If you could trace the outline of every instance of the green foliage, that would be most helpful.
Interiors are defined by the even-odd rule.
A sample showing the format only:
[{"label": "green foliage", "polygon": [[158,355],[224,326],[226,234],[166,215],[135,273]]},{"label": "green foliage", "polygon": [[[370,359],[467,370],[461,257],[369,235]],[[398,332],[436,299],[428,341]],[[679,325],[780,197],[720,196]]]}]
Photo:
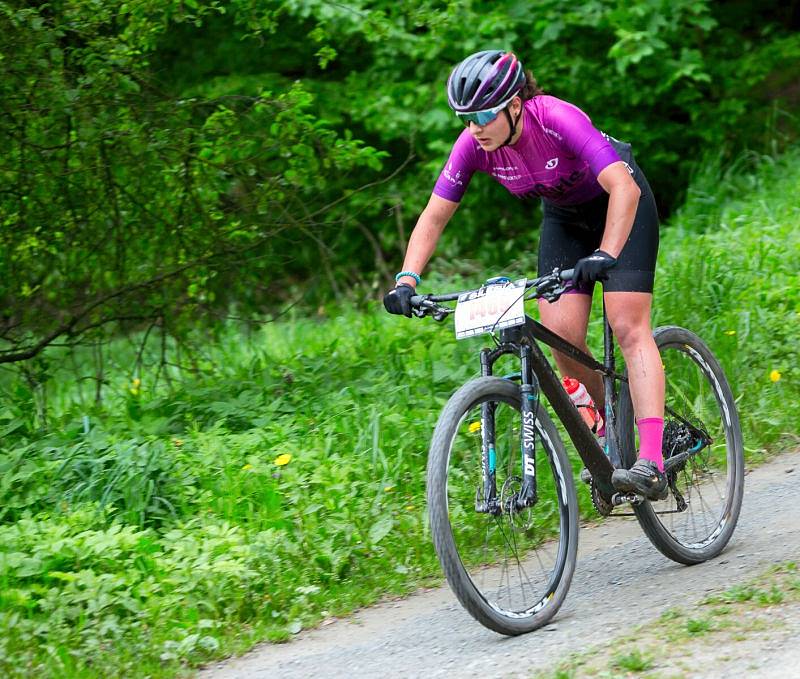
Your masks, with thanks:
[{"label": "green foliage", "polygon": [[[472,372],[467,362],[469,348],[441,341],[441,327],[425,326],[411,342],[406,328],[372,309],[369,315],[349,312],[334,320],[310,319],[267,325],[247,344],[233,326],[213,351],[217,373],[174,384],[172,393],[153,385],[151,372],[135,383],[114,375],[104,414],[93,410],[90,431],[84,434],[80,401],[52,399],[51,434],[17,427],[5,440],[0,460],[10,468],[25,458],[35,467],[11,480],[3,498],[6,526],[0,526],[0,570],[4,673],[46,672],[54,675],[172,673],[183,663],[195,664],[230,650],[245,633],[242,625],[256,625],[258,636],[280,640],[327,615],[340,613],[373,599],[376,592],[400,591],[439,571],[424,527],[424,456],[436,412],[452,389]],[[416,403],[413,429],[404,413],[410,386]],[[49,657],[47,648],[71,649],[66,656]],[[127,349],[119,343],[120,360]]]},{"label": "green foliage", "polygon": [[[720,594],[708,598],[705,603],[710,604],[724,604],[739,603],[753,601],[762,606],[768,606],[782,603],[784,599],[784,594],[779,588],[774,585],[769,588],[763,588],[752,585],[744,585],[733,587]],[[792,572],[787,569],[781,569],[786,572]],[[790,581],[788,587],[792,588]],[[777,572],[781,572],[780,568]]]},{"label": "green foliage", "polygon": [[365,145],[345,130],[339,133],[315,114],[316,100],[299,82],[275,93],[260,88],[241,97],[215,99],[169,96],[158,91],[147,59],[169,25],[199,22],[220,3],[196,12],[182,3],[109,3],[56,4],[18,10],[3,2],[0,8],[0,96],[3,114],[0,129],[5,149],[0,165],[4,188],[0,201],[4,222],[0,235],[3,316],[0,320],[0,361],[32,357],[57,338],[72,342],[100,337],[106,325],[124,330],[149,326],[180,337],[205,313],[236,303],[248,309],[260,306],[266,290],[281,285],[270,280],[270,272],[308,271],[319,256],[323,219],[335,219],[343,191],[357,186],[347,174],[361,168],[370,176],[379,170],[385,154]]},{"label": "green foliage", "polygon": [[635,649],[626,654],[619,654],[615,656],[612,663],[612,667],[616,669],[634,673],[643,672],[650,669],[654,666],[654,662],[651,656],[645,654]]},{"label": "green foliage", "polygon": [[713,623],[711,620],[704,618],[691,618],[686,621],[686,631],[691,635],[695,636],[704,634],[713,628]]},{"label": "green foliage", "polygon": [[[800,43],[792,18],[778,2],[721,4],[700,0],[573,3],[562,0],[433,3],[429,0],[330,3],[320,0],[217,0],[202,3],[173,0],[0,4],[0,137],[2,141],[0,259],[0,361],[26,360],[54,342],[88,342],[145,329],[184,339],[199,322],[209,327],[234,305],[241,316],[274,312],[290,298],[316,304],[355,282],[381,288],[398,265],[407,237],[459,129],[446,107],[443,84],[452,65],[469,52],[489,46],[515,49],[548,91],[584,107],[600,129],[632,142],[665,210],[676,207],[690,172],[707,149],[763,148],[793,135]],[[515,252],[534,252],[536,216],[523,217],[502,188],[478,177],[439,250],[450,260],[477,256],[484,265],[498,265]]]}]

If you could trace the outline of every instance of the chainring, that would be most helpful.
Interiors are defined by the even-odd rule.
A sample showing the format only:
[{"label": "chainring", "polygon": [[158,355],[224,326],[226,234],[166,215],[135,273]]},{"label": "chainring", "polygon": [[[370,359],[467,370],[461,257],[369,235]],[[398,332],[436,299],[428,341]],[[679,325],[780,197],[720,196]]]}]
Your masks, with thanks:
[{"label": "chainring", "polygon": [[590,482],[590,492],[592,503],[600,515],[607,517],[612,513],[614,506],[603,498],[596,486],[594,478],[592,478]]}]

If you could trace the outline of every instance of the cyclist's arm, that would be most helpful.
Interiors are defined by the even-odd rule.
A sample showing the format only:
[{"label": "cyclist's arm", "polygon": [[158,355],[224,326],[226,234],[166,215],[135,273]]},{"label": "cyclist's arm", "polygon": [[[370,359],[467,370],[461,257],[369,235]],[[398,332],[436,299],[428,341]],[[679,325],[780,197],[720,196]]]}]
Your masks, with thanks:
[{"label": "cyclist's arm", "polygon": [[[457,209],[459,203],[441,197],[433,193],[430,198],[427,205],[421,214],[411,234],[403,265],[402,271],[411,271],[421,274],[433,253],[443,230]],[[402,277],[398,282],[415,286],[415,280],[410,277]]]},{"label": "cyclist's arm", "polygon": [[628,239],[635,217],[641,192],[639,187],[630,175],[624,162],[618,161],[605,167],[597,176],[598,182],[609,195],[606,222],[600,248],[614,257],[618,257]]}]

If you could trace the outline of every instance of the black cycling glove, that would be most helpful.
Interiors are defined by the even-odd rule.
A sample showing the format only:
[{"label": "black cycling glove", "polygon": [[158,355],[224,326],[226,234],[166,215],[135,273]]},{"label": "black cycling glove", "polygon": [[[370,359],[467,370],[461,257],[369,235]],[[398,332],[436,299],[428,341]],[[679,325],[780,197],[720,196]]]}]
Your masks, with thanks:
[{"label": "black cycling glove", "polygon": [[396,287],[385,294],[383,301],[385,307],[388,312],[392,314],[404,315],[409,318],[412,316],[410,300],[415,293],[415,288],[405,283],[401,283]]},{"label": "black cycling glove", "polygon": [[606,280],[608,277],[607,270],[615,266],[618,260],[603,250],[598,249],[587,257],[581,259],[575,264],[573,278],[573,282],[577,285],[582,283],[586,283]]}]

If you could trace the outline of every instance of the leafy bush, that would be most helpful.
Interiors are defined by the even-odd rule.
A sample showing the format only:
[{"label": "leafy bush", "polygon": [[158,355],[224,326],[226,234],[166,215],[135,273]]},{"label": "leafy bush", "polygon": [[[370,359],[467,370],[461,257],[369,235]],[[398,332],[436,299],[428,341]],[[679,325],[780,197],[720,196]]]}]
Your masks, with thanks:
[{"label": "leafy bush", "polygon": [[[446,106],[443,84],[452,65],[470,52],[490,46],[515,49],[547,91],[585,108],[599,128],[631,142],[665,212],[679,205],[689,174],[707,149],[767,148],[769,142],[796,138],[797,77],[800,53],[796,18],[775,0],[754,3],[693,0],[576,3],[564,0],[431,3],[427,0],[322,3],[317,0],[216,0],[200,3],[110,0],[106,2],[0,3],[0,160],[2,229],[0,233],[0,362],[26,361],[55,342],[90,342],[142,332],[185,339],[200,324],[210,328],[234,304],[241,317],[275,312],[291,299],[316,304],[356,283],[371,285],[391,280],[411,229],[460,127]],[[530,251],[538,220],[510,199],[506,191],[484,177],[475,181],[440,249],[455,261],[479,252],[484,265],[505,262],[511,252]]]}]

